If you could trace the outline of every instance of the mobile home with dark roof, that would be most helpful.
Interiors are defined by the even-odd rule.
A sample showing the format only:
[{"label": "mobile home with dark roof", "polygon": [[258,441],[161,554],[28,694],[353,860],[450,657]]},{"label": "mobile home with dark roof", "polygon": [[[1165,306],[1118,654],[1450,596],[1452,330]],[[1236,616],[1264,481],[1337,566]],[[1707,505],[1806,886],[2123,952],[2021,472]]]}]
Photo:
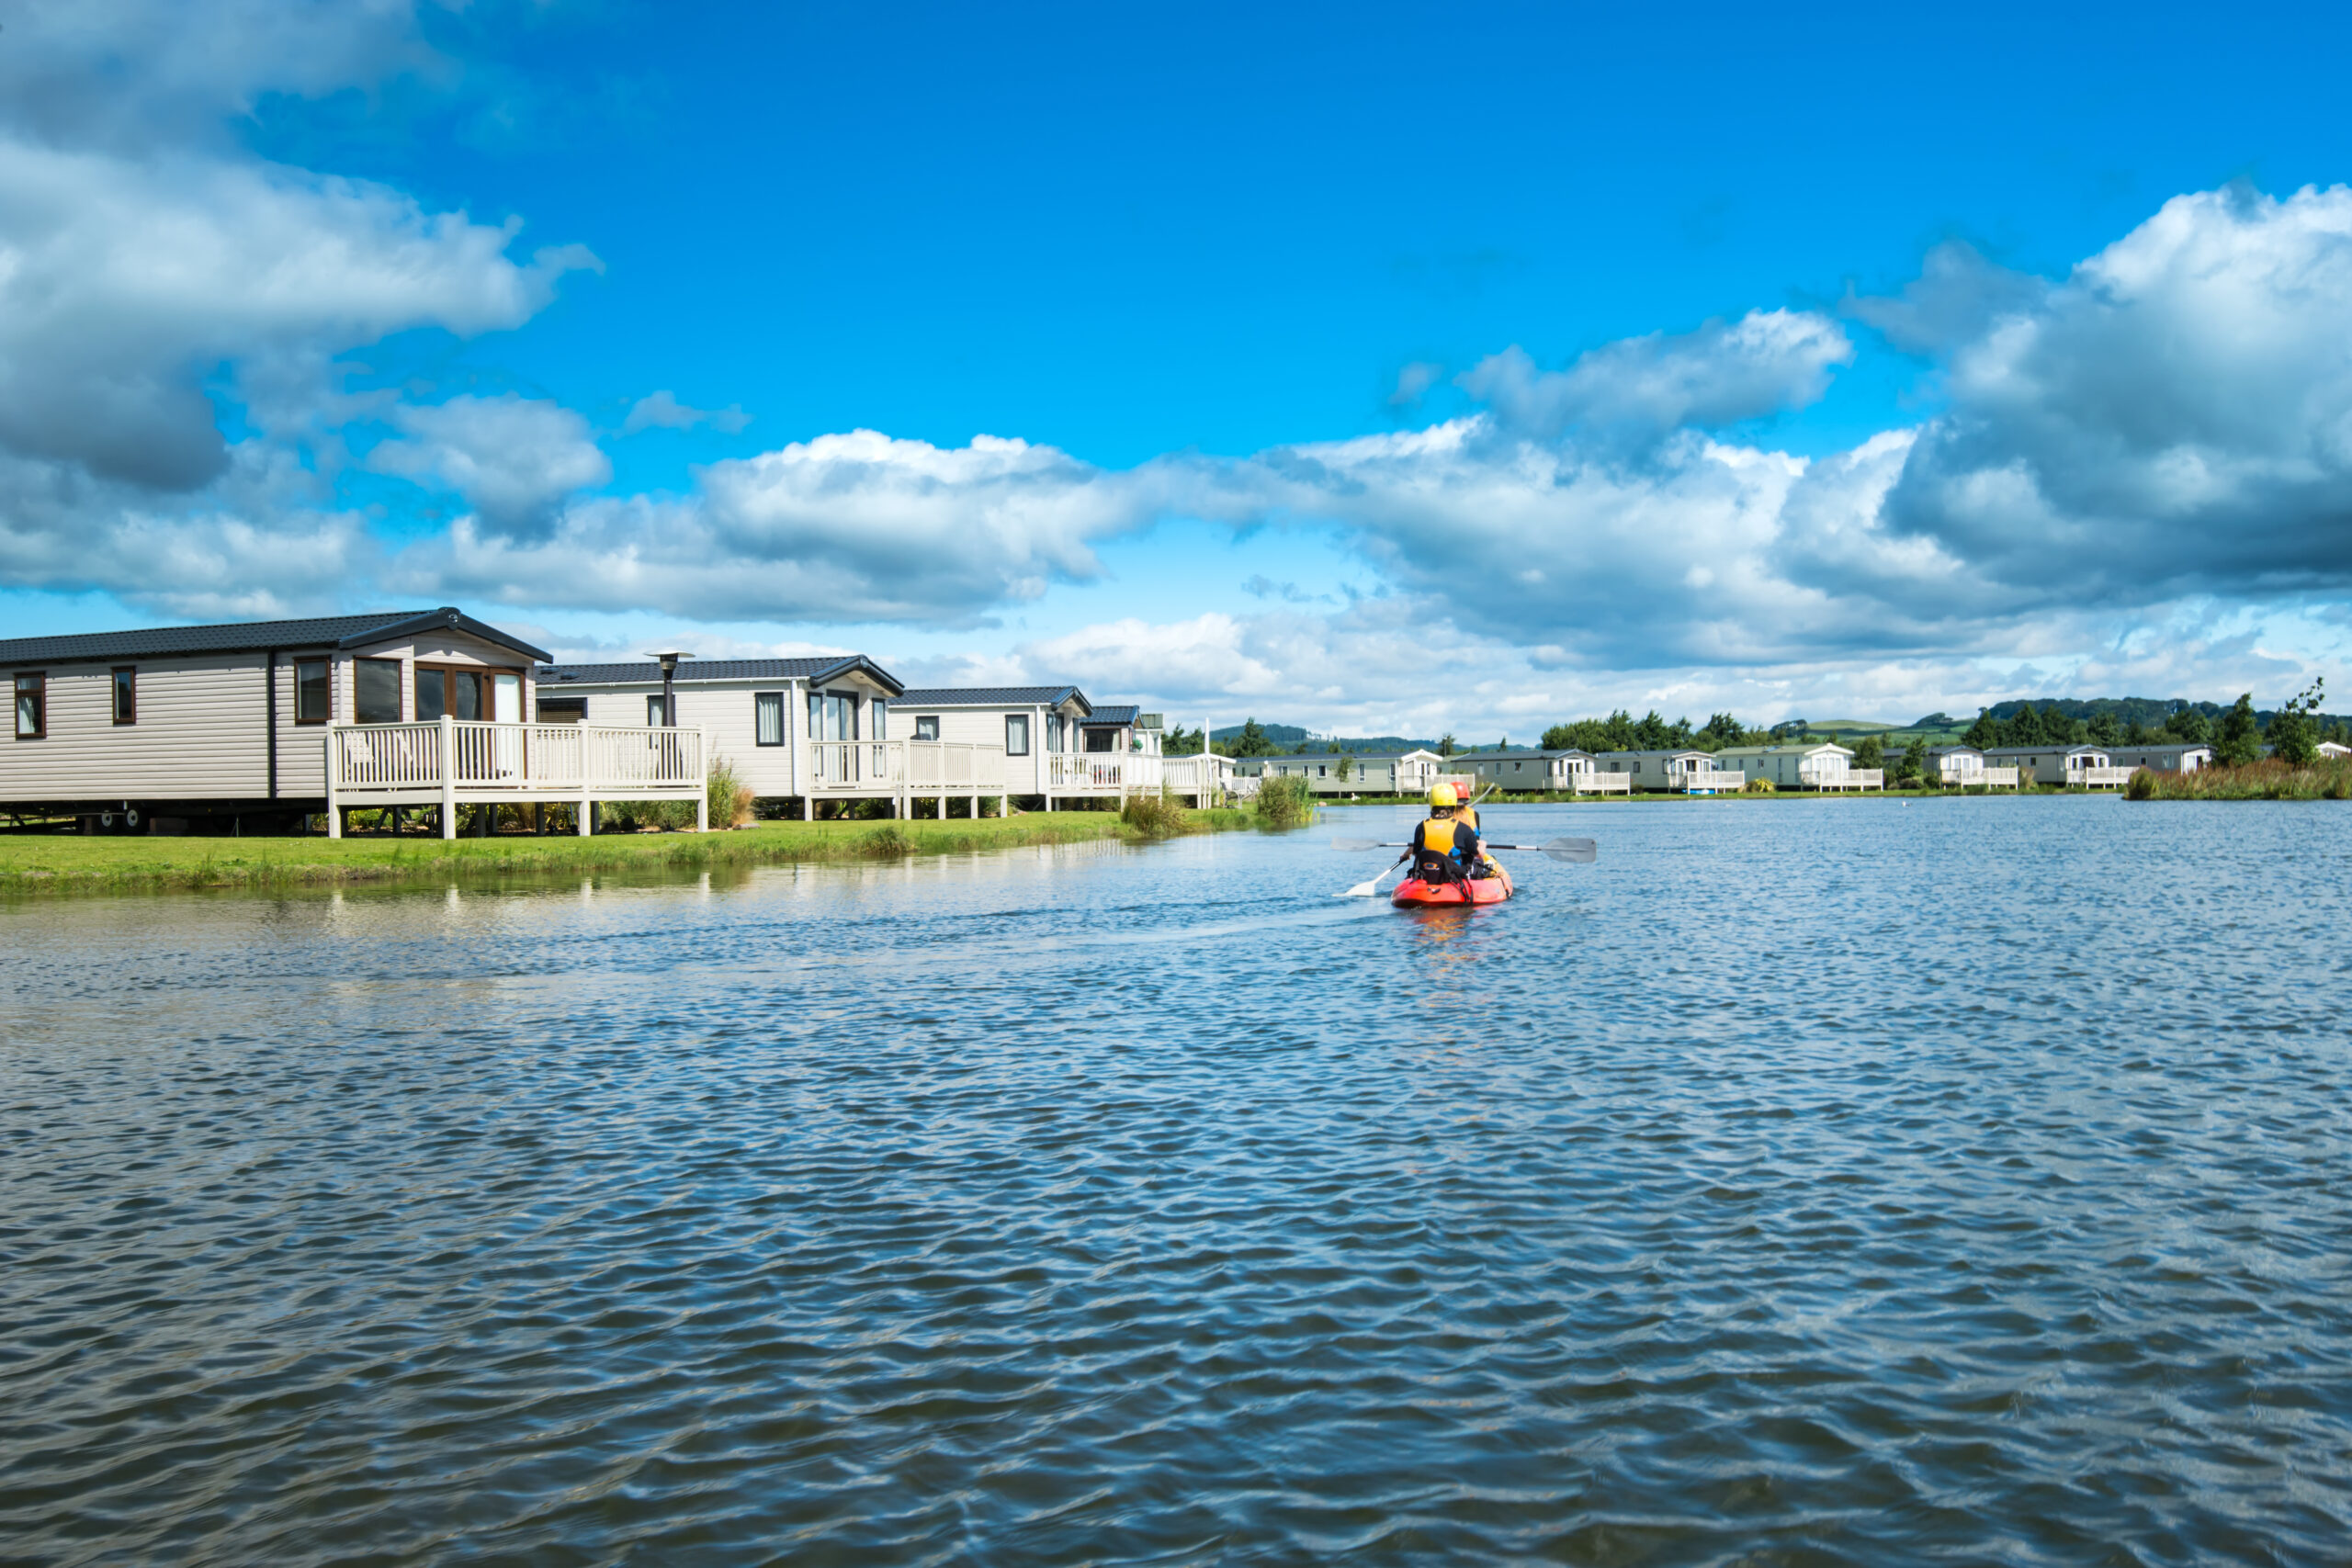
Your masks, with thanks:
[{"label": "mobile home with dark roof", "polygon": [[85,829],[142,829],[161,819],[225,818],[279,828],[328,808],[325,733],[331,725],[409,723],[443,717],[514,723],[528,719],[541,649],[447,605],[298,620],[157,628],[0,640],[0,671],[11,682],[11,740],[0,752],[0,812],[83,817]]}]

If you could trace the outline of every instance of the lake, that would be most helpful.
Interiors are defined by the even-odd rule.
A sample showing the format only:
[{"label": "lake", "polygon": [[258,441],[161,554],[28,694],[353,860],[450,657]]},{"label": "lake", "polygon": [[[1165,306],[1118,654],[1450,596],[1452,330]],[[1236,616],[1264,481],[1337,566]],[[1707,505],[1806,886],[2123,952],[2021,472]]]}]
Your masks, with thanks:
[{"label": "lake", "polygon": [[2352,1533],[2352,1052],[2344,1021],[2352,815],[2340,806],[2170,805],[2073,798],[1502,807],[1487,815],[1498,837],[1595,836],[1597,865],[1521,857],[1521,896],[1493,910],[1410,913],[1329,896],[1386,863],[1328,848],[1333,835],[1400,836],[1411,812],[1339,810],[1315,829],[649,885],[37,901],[0,911],[0,1562],[706,1563],[1736,1562],[2342,1562]]}]

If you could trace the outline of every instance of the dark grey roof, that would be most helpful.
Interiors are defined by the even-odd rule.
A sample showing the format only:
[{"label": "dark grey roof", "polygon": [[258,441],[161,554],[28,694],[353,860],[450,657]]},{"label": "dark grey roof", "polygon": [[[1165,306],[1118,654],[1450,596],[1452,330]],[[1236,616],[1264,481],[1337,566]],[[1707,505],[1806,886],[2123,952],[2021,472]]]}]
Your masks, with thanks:
[{"label": "dark grey roof", "polygon": [[454,628],[514,650],[534,660],[546,660],[551,655],[448,606],[432,610],[391,610],[311,619],[132,629],[125,631],[0,640],[0,663],[75,662],[215,652],[262,651],[361,646],[434,627]]},{"label": "dark grey roof", "polygon": [[1509,760],[1513,761],[1545,760],[1576,757],[1588,757],[1593,755],[1579,749],[1536,750],[1488,750],[1457,753],[1449,761],[1474,762]]},{"label": "dark grey roof", "polygon": [[1694,755],[1707,755],[1701,749],[1690,747],[1675,749],[1611,750],[1592,754],[1599,758],[1668,758]]},{"label": "dark grey roof", "polygon": [[[797,680],[818,682],[859,670],[875,679],[898,700],[904,693],[899,682],[863,655],[829,655],[792,659],[684,660],[677,666],[675,680],[680,685],[704,682],[754,680]],[[534,678],[544,686],[559,686],[565,683],[641,685],[659,688],[662,677],[659,666],[649,660],[639,662],[541,666]]]},{"label": "dark grey roof", "polygon": [[1100,705],[1092,707],[1087,724],[1091,727],[1114,727],[1134,725],[1140,710],[1134,705]]},{"label": "dark grey roof", "polygon": [[895,699],[901,706],[975,706],[1003,707],[1056,706],[1074,696],[1085,712],[1093,711],[1080,691],[1073,685],[1054,686],[943,688],[909,689]]},{"label": "dark grey roof", "polygon": [[2048,743],[1985,748],[1984,753],[1986,757],[2002,756],[2024,756],[2043,752],[2064,755],[2087,751],[2105,751],[2109,748],[2088,742],[2077,743]]}]

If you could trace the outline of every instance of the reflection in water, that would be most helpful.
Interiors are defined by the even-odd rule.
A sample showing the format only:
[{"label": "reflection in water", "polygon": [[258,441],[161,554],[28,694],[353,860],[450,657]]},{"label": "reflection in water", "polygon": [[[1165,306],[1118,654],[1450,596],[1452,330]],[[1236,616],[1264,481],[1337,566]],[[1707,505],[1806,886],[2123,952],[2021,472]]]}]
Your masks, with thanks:
[{"label": "reflection in water", "polygon": [[1600,865],[1533,864],[1507,906],[1408,913],[1329,896],[1350,867],[1316,832],[537,886],[69,901],[0,908],[0,1555],[28,1562],[825,1561],[2334,1561],[2352,1522],[2352,1202],[2346,1043],[2328,1004],[2348,879],[2340,810],[2040,800],[1498,808],[1510,836],[1594,833]]}]

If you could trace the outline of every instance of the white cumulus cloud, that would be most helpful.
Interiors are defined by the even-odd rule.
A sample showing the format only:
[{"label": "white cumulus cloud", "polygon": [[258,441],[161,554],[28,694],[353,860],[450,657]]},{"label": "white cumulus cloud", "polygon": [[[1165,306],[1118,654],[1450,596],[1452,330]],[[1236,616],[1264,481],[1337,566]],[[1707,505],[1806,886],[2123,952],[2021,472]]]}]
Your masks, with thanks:
[{"label": "white cumulus cloud", "polygon": [[370,468],[457,492],[500,531],[536,530],[556,501],[609,480],[612,469],[582,415],[549,400],[460,395],[435,405],[402,405],[387,416],[403,436],[381,443],[368,455]]}]

